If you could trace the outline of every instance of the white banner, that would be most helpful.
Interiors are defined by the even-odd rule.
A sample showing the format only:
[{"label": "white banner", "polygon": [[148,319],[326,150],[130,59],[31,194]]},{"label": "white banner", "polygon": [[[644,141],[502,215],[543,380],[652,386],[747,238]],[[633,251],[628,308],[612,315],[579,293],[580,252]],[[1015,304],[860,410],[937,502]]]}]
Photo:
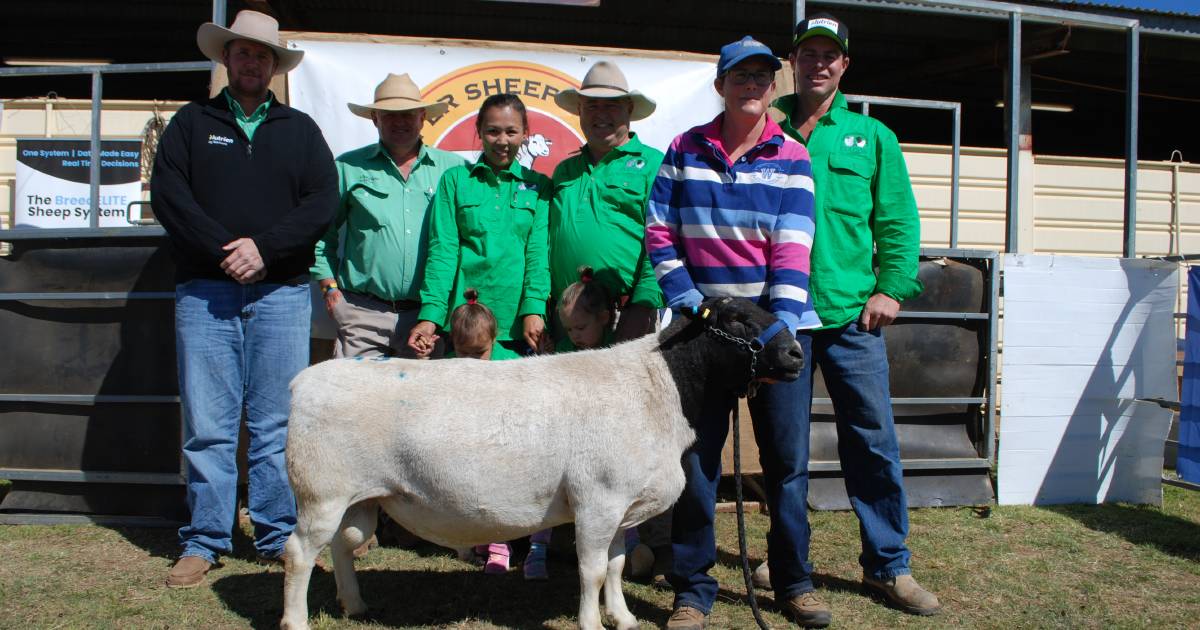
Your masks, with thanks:
[{"label": "white banner", "polygon": [[[13,222],[15,228],[81,228],[90,226],[91,203],[90,196],[90,144],[89,140],[36,138],[32,139],[18,139],[13,212]],[[99,227],[130,227],[126,214],[129,202],[141,200],[140,164],[142,143],[138,140],[103,140],[101,146],[99,205]],[[140,218],[140,205],[133,207],[134,218]]]},{"label": "white banner", "polygon": [[1041,255],[1004,255],[1003,382],[998,464],[998,503],[1005,504],[1096,503],[1118,501],[1160,505],[1164,442],[1173,415],[1149,399],[1178,400],[1173,316],[1177,285],[1177,264],[1158,261]]},{"label": "white banner", "polygon": [[526,158],[537,171],[550,175],[558,163],[578,150],[584,141],[576,117],[554,104],[553,95],[567,88],[577,88],[589,68],[602,58],[618,64],[625,74],[631,88],[642,92],[658,103],[655,114],[630,126],[644,143],[664,151],[674,137],[691,126],[710,121],[721,110],[721,102],[712,85],[716,63],[618,55],[596,56],[568,52],[548,52],[462,46],[321,41],[297,39],[288,46],[306,51],[303,63],[289,75],[289,103],[315,118],[335,155],[377,141],[377,133],[371,122],[347,111],[346,102],[372,103],[374,88],[390,73],[409,74],[428,100],[449,103],[449,113],[428,121],[423,137],[429,145],[455,151],[473,160],[481,148],[473,126],[480,103],[489,95],[502,92],[518,94],[527,107],[530,120],[530,139]]}]

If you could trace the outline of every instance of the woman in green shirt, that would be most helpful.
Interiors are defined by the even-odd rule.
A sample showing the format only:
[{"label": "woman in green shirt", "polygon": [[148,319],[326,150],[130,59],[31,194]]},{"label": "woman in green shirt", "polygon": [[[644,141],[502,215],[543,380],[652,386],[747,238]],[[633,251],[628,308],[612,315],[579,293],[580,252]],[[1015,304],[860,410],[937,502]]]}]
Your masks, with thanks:
[{"label": "woman in green shirt", "polygon": [[480,301],[489,305],[498,321],[498,343],[523,354],[524,346],[537,350],[549,345],[543,318],[549,293],[548,235],[548,204],[553,191],[549,178],[519,164],[516,156],[528,133],[528,121],[523,103],[513,94],[497,94],[484,100],[475,123],[483,151],[476,163],[451,169],[441,179],[429,215],[429,250],[420,296],[422,306],[408,343],[419,355],[426,355],[437,337],[438,328],[449,329],[448,314],[464,301],[463,292],[467,286],[477,288]]}]

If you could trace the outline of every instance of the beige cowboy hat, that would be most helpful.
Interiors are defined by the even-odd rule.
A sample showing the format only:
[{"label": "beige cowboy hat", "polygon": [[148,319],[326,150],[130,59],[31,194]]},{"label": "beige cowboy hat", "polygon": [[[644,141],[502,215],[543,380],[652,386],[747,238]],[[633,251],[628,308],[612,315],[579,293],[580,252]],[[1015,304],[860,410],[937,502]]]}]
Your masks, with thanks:
[{"label": "beige cowboy hat", "polygon": [[610,99],[621,98],[630,98],[633,104],[633,108],[630,119],[634,121],[646,118],[656,110],[656,103],[636,90],[630,91],[625,76],[618,66],[608,61],[599,61],[591,67],[585,76],[579,89],[568,89],[557,93],[554,98],[559,107],[573,114],[578,114],[579,96]]},{"label": "beige cowboy hat", "polygon": [[291,50],[279,44],[279,25],[276,19],[263,13],[250,10],[238,11],[233,23],[228,29],[211,22],[202,24],[197,31],[197,45],[204,55],[214,62],[222,63],[222,55],[225,46],[229,41],[242,39],[266,45],[275,53],[278,61],[274,74],[284,74],[298,66],[305,52],[298,50]]},{"label": "beige cowboy hat", "polygon": [[376,87],[374,94],[374,102],[368,105],[362,105],[351,103],[346,104],[353,114],[366,118],[372,118],[372,111],[404,111],[418,109],[425,109],[427,116],[439,116],[448,112],[449,104],[441,102],[429,103],[422,100],[420,90],[407,73],[399,75],[389,73],[388,77]]}]

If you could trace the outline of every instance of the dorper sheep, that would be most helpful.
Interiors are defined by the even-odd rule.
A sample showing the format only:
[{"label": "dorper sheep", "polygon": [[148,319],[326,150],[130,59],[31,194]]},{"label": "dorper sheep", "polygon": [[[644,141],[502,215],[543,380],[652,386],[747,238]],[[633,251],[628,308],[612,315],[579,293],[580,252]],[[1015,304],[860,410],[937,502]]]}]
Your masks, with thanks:
[{"label": "dorper sheep", "polygon": [[[298,523],[285,548],[284,629],[308,628],[307,591],[316,556],[331,542],[338,597],[347,615],[366,613],[354,572],[352,551],[372,535],[377,504],[402,526],[423,538],[455,549],[511,538],[574,521],[581,588],[578,624],[586,630],[602,629],[598,595],[603,586],[606,610],[621,630],[639,627],[623,598],[624,531],[669,508],[685,486],[680,457],[696,438],[692,427],[707,390],[739,391],[755,380],[793,380],[804,364],[800,346],[773,316],[744,299],[710,299],[662,332],[605,349],[498,362],[467,360],[332,360],[306,369],[292,382],[292,408],[287,445],[288,470],[298,505]],[[491,448],[485,459],[463,444]]]}]

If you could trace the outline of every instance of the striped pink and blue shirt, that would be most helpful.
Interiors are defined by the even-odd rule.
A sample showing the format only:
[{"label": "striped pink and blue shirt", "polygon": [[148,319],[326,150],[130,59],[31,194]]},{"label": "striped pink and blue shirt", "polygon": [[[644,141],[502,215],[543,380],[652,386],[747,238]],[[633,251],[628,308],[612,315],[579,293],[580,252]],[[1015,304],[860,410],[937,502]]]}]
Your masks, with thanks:
[{"label": "striped pink and blue shirt", "polygon": [[809,263],[814,231],[814,192],[809,154],[803,145],[785,135],[778,124],[768,118],[758,144],[731,165],[720,141],[724,113],[709,123],[694,128],[676,137],[667,151],[651,192],[647,209],[646,236],[647,252],[669,307],[690,306],[704,297],[749,297],[787,323],[793,331],[820,326],[809,295]]}]

